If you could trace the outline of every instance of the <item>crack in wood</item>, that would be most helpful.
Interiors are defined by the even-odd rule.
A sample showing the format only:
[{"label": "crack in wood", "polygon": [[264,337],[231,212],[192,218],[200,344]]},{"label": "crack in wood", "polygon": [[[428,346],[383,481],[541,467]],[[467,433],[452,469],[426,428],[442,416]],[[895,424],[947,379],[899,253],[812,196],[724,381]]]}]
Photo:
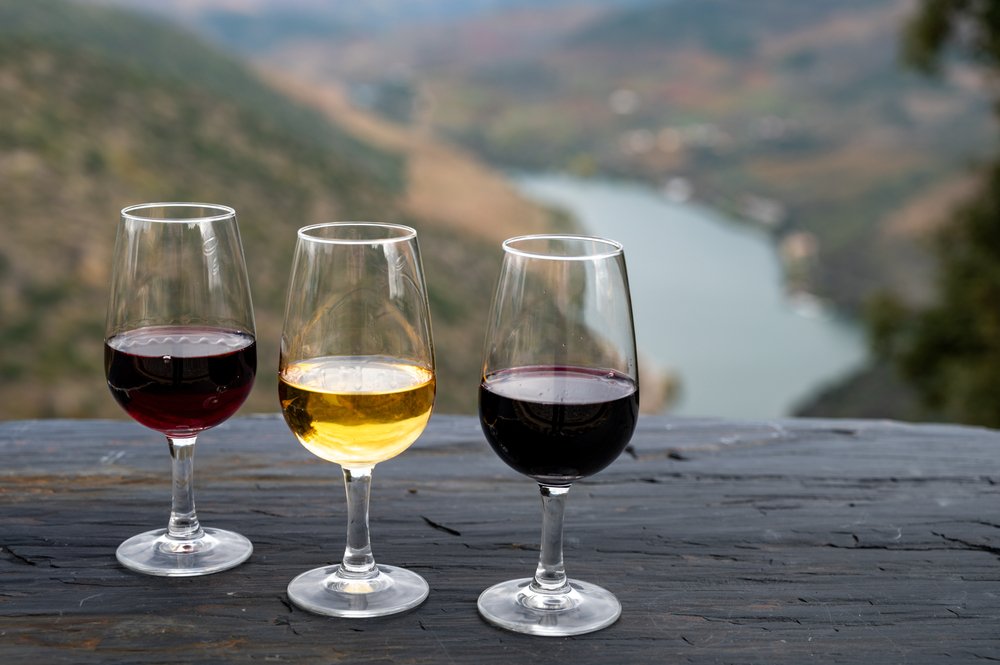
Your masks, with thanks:
[{"label": "crack in wood", "polygon": [[263,515],[281,518],[286,518],[289,516],[287,514],[283,514],[262,509],[251,508],[250,512]]},{"label": "crack in wood", "polygon": [[296,630],[291,621],[288,617],[276,617],[273,621],[273,625],[286,626],[295,636],[301,636],[301,634]]},{"label": "crack in wood", "polygon": [[19,554],[9,547],[7,546],[0,546],[0,553],[5,554],[7,559],[23,564],[31,566],[38,566],[38,563],[30,558]]},{"label": "crack in wood", "polygon": [[[704,614],[696,614],[682,613],[677,616],[701,619],[707,622],[716,623],[725,623],[740,626],[745,626],[757,623],[767,623],[778,624],[791,623],[802,625],[802,621],[796,617],[776,616],[750,616],[735,618],[713,616],[709,616]],[[766,626],[756,626],[760,629],[767,630]]]},{"label": "crack in wood", "polygon": [[[865,550],[881,550],[889,552],[943,552],[959,550],[964,548],[952,547],[945,547],[929,545],[920,547],[908,545],[902,546],[896,546],[885,544],[862,544],[858,543],[850,545],[846,545],[828,542],[823,544],[824,547],[836,549]],[[973,545],[969,545],[969,549],[985,549],[986,545],[980,548]],[[993,549],[992,553],[1000,555],[1000,549]]]},{"label": "crack in wood", "polygon": [[961,545],[966,549],[977,551],[983,551],[992,554],[996,556],[1000,556],[1000,548],[988,545],[978,543],[974,543],[958,538],[953,538],[937,532],[932,532],[932,534],[939,537],[945,541]]},{"label": "crack in wood", "polygon": [[421,518],[430,526],[435,529],[449,534],[455,536],[462,536],[461,532],[452,528],[436,522],[430,519],[425,516],[421,515]]}]

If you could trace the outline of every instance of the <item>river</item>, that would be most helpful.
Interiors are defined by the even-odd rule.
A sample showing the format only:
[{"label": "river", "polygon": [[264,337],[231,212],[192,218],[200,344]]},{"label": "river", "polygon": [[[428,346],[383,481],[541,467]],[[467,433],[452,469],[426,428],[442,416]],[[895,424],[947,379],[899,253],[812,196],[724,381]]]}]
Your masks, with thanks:
[{"label": "river", "polygon": [[797,405],[824,386],[863,364],[867,356],[864,336],[858,325],[826,310],[803,312],[789,301],[783,288],[781,263],[771,238],[762,230],[698,205],[672,202],[648,186],[614,181],[585,179],[556,174],[516,174],[511,179],[525,197],[569,211],[588,232],[615,239],[624,244],[632,294],[637,343],[643,358],[677,375],[681,382],[681,397],[668,409],[671,414],[741,418],[771,418],[791,415]]}]

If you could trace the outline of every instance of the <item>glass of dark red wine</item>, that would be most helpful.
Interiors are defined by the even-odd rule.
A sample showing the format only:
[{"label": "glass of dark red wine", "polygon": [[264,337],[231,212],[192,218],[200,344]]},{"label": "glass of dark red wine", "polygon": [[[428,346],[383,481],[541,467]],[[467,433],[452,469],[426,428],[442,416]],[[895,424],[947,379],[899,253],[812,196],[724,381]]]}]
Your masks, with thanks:
[{"label": "glass of dark red wine", "polygon": [[632,437],[639,410],[638,374],[630,296],[623,249],[619,243],[602,238],[565,235],[536,235],[512,238],[503,243],[504,256],[489,321],[479,396],[479,412],[482,428],[491,447],[506,464],[539,483],[543,512],[540,559],[534,577],[510,580],[488,588],[478,597],[478,610],[486,620],[507,630],[543,636],[568,636],[599,630],[615,622],[622,608],[614,594],[591,583],[568,578],[564,569],[562,544],[564,504],[572,483],[601,471],[618,457]]},{"label": "glass of dark red wine", "polygon": [[145,574],[165,576],[197,576],[229,569],[248,559],[253,549],[251,542],[239,533],[200,526],[193,497],[193,460],[197,434],[230,418],[246,399],[254,383],[257,363],[254,320],[245,261],[234,209],[225,206],[196,203],[152,203],[122,209],[113,258],[113,271],[105,339],[105,368],[108,385],[114,398],[135,421],[166,436],[173,462],[172,507],[167,527],[138,534],[119,545],[116,558],[126,567]]}]

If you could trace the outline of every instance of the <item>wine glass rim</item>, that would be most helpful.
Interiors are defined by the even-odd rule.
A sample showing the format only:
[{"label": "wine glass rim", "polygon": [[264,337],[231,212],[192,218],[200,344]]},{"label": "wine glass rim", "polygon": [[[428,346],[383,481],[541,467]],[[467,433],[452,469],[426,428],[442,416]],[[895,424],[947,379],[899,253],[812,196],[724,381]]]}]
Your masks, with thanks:
[{"label": "wine glass rim", "polygon": [[[211,222],[235,217],[236,213],[234,208],[221,204],[193,202],[156,202],[131,205],[121,209],[121,217],[136,221],[147,222],[170,223]],[[166,210],[171,208],[182,209],[202,209],[213,212],[209,214],[201,214],[190,216],[183,216],[179,215],[159,217],[143,214],[141,212],[156,209]]]},{"label": "wine glass rim", "polygon": [[[298,229],[298,238],[312,242],[335,244],[385,244],[411,240],[418,234],[414,228],[402,224],[381,222],[344,221],[342,222],[328,222],[313,224]],[[318,236],[312,233],[318,229],[336,227],[342,228],[353,227],[369,227],[390,229],[401,232],[399,235],[380,238],[334,238]]]},{"label": "wine glass rim", "polygon": [[[503,241],[502,246],[505,252],[516,255],[531,258],[539,258],[560,261],[569,261],[592,260],[609,258],[621,255],[625,249],[620,242],[607,238],[597,236],[574,234],[530,234],[513,237]],[[605,251],[599,251],[561,255],[529,250],[513,246],[518,243],[536,240],[547,240],[587,242],[608,247]]]}]

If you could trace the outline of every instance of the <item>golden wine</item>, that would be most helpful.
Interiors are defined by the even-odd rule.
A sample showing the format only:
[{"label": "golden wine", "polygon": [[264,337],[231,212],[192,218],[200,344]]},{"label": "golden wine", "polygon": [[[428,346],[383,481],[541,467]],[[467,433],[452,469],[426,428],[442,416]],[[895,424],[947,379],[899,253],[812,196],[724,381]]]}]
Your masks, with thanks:
[{"label": "golden wine", "polygon": [[366,356],[362,357],[339,356],[317,358],[290,364],[279,374],[279,397],[285,420],[302,445],[317,456],[349,468],[369,466],[396,456],[410,446],[423,431],[430,417],[436,390],[435,376],[431,370],[391,358]]}]

